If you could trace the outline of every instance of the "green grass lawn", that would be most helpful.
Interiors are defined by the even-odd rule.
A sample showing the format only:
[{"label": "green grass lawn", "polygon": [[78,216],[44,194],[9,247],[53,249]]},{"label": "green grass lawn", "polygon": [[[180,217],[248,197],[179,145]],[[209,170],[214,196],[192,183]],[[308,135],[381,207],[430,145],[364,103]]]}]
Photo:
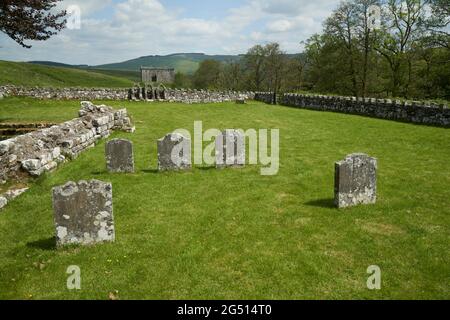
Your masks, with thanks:
[{"label": "green grass lawn", "polygon": [[[322,299],[415,299],[450,298],[449,278],[450,208],[450,130],[340,114],[296,109],[252,102],[244,106],[231,103],[200,105],[153,103],[107,102],[111,105],[127,107],[138,129],[135,134],[115,133],[112,137],[130,138],[135,144],[136,174],[108,174],[105,169],[104,142],[52,173],[35,181],[29,190],[0,213],[0,299],[108,299],[109,293],[117,290],[119,299]],[[157,161],[156,140],[177,128],[193,129],[194,120],[202,120],[205,128],[280,128],[280,173],[275,176],[260,176],[259,166],[248,166],[243,170],[198,168],[182,173],[156,173]],[[93,178],[113,183],[116,242],[89,247],[74,247],[55,250],[51,188],[69,181]],[[333,208],[334,162],[353,152],[364,152],[379,159],[378,204],[342,210]],[[77,116],[78,102],[54,102],[9,98],[0,101],[0,119],[20,118],[59,121]],[[371,264],[380,266],[382,273],[382,290],[372,292],[366,288],[367,269]],[[81,267],[82,291],[68,291],[66,270],[71,264]]]},{"label": "green grass lawn", "polygon": [[133,81],[125,77],[121,77],[102,73],[93,72],[71,68],[65,68],[48,66],[25,63],[9,62],[0,60],[0,85],[14,85],[27,86],[50,87],[116,87],[120,88],[125,87],[132,87]]}]

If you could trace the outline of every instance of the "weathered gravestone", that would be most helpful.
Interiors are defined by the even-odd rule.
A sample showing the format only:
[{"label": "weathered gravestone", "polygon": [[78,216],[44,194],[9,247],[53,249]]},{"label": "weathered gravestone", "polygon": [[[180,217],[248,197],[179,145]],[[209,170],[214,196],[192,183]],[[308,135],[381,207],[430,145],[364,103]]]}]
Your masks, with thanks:
[{"label": "weathered gravestone", "polygon": [[105,153],[106,153],[106,157],[107,171],[115,173],[134,173],[134,164],[133,145],[131,141],[123,139],[113,139],[106,144],[106,148]]},{"label": "weathered gravestone", "polygon": [[113,215],[112,188],[111,184],[96,180],[91,181],[69,182],[64,185],[53,188],[53,206],[57,245],[60,246],[71,244],[76,244],[87,245],[102,242],[115,241],[115,235]]},{"label": "weathered gravestone", "polygon": [[372,204],[376,202],[377,180],[376,174],[377,168],[377,159],[372,158],[365,154],[351,154],[346,157],[345,160],[335,163],[335,205],[340,208],[355,206],[361,204]]},{"label": "weathered gravestone", "polygon": [[216,138],[216,168],[233,167],[241,167],[245,166],[246,152],[245,137],[242,133],[237,130],[227,129],[220,134]]},{"label": "weathered gravestone", "polygon": [[158,150],[158,167],[159,171],[176,170],[186,170],[191,169],[191,140],[178,133],[172,133],[167,135],[163,138],[159,140],[157,144]]}]

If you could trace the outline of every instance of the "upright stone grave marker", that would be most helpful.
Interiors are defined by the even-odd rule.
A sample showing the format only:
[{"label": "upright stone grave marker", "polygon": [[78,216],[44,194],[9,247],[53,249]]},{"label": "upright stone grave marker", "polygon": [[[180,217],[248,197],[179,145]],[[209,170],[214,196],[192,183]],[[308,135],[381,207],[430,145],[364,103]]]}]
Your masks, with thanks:
[{"label": "upright stone grave marker", "polygon": [[357,153],[349,155],[343,160],[335,164],[335,205],[340,208],[355,206],[361,204],[371,204],[376,203],[377,179],[376,175],[377,167],[377,159],[372,158],[365,154]]},{"label": "upright stone grave marker", "polygon": [[112,188],[111,184],[96,180],[91,181],[69,182],[64,185],[53,188],[53,202],[54,218],[56,230],[56,240],[58,246],[73,244],[87,245],[102,242],[111,242],[115,240],[115,235],[113,215]]},{"label": "upright stone grave marker", "polygon": [[107,168],[109,172],[118,173],[134,173],[134,164],[133,145],[131,141],[123,139],[113,139],[106,144],[106,151],[105,149],[106,156],[106,160]]},{"label": "upright stone grave marker", "polygon": [[245,166],[246,152],[245,140],[245,136],[240,132],[232,129],[228,129],[224,131],[220,135],[216,137],[216,168],[233,167],[241,167]]},{"label": "upright stone grave marker", "polygon": [[159,140],[157,144],[158,150],[158,171],[179,170],[188,170],[192,168],[191,159],[191,140],[178,133],[172,133],[167,135],[163,138]]}]

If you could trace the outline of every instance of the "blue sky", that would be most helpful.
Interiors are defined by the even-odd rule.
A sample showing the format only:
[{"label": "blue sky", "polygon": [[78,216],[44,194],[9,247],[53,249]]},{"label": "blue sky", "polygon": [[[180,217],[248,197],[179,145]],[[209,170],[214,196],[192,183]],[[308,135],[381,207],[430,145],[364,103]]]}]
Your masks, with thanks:
[{"label": "blue sky", "polygon": [[338,0],[196,0],[64,0],[58,8],[66,8],[71,5],[77,5],[81,11],[81,28],[77,30],[66,29],[46,42],[31,42],[33,49],[22,48],[4,35],[0,33],[0,59],[17,61],[48,60],[73,64],[101,64],[121,61],[147,55],[159,54],[161,55],[180,52],[203,52],[209,54],[234,54],[245,53],[247,49],[256,44],[262,44],[275,41],[280,43],[285,51],[292,53],[301,51],[300,42],[321,30],[323,21],[338,4]]}]

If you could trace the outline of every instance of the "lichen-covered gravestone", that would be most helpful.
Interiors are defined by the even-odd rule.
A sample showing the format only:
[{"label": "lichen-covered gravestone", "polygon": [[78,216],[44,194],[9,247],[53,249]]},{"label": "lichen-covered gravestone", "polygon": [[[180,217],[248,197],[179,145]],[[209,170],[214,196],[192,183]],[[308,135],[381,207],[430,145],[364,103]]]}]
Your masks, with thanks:
[{"label": "lichen-covered gravestone", "polygon": [[188,170],[192,168],[191,159],[191,140],[178,133],[172,133],[167,135],[163,138],[159,140],[157,144],[158,150],[158,167],[159,171],[178,170]]},{"label": "lichen-covered gravestone", "polygon": [[245,137],[242,133],[237,130],[227,129],[220,134],[216,138],[216,168],[233,167],[241,167],[245,166],[246,152]]},{"label": "lichen-covered gravestone", "polygon": [[340,208],[355,206],[361,204],[372,204],[376,202],[377,197],[376,193],[377,189],[377,179],[376,175],[377,167],[377,159],[370,157],[365,154],[350,154],[343,160],[335,164],[335,205]]},{"label": "lichen-covered gravestone", "polygon": [[110,242],[115,240],[115,235],[113,215],[112,188],[111,184],[96,180],[91,181],[69,182],[64,185],[53,188],[53,205],[57,245],[60,246],[71,244],[76,244],[87,245],[102,242]]},{"label": "lichen-covered gravestone", "polygon": [[123,139],[113,139],[107,143],[105,148],[107,169],[109,172],[118,173],[134,173],[134,164],[133,145],[131,141]]}]

